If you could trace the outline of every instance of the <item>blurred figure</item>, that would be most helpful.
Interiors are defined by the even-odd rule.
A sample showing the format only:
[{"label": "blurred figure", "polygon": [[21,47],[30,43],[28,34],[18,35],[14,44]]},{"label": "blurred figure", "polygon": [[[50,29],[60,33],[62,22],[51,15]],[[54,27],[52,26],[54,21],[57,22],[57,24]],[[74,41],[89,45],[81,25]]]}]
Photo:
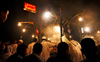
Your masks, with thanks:
[{"label": "blurred figure", "polygon": [[42,42],[41,43],[43,47],[42,54],[41,52],[40,58],[42,62],[46,62],[47,60],[50,56],[50,47],[55,46],[57,46],[53,43],[51,43],[46,41],[46,37],[44,35],[42,38]]},{"label": "blurred figure", "polygon": [[28,45],[27,54],[27,55],[31,55],[33,52],[33,47],[36,42],[37,44],[37,39],[35,38],[33,38],[33,42],[32,43]]},{"label": "blurred figure", "polygon": [[69,51],[69,47],[67,43],[63,42],[62,42],[58,44],[58,48],[56,49],[58,49],[57,54],[58,55],[54,57],[50,57],[46,62],[72,62],[69,58],[68,60]]},{"label": "blurred figure", "polygon": [[4,42],[1,48],[0,53],[0,60],[1,62],[5,62],[10,55],[9,54],[7,50],[6,43],[8,42]]},{"label": "blurred figure", "polygon": [[98,55],[97,57],[96,51],[97,53],[97,48],[93,39],[89,38],[86,38],[81,41],[82,50],[81,48],[82,53],[86,56],[86,60],[85,58],[82,62],[100,62],[100,57]]},{"label": "blurred figure", "polygon": [[13,51],[13,47],[11,46],[11,42],[9,41],[8,40],[7,51],[9,54],[9,56],[11,56]]},{"label": "blurred figure", "polygon": [[4,24],[4,23],[6,20],[9,13],[8,6],[6,2],[2,0],[0,4],[0,41],[4,42],[6,40],[6,36],[4,35],[7,35],[5,31]]},{"label": "blurred figure", "polygon": [[18,43],[18,45],[19,45],[23,44],[23,40],[21,38]]},{"label": "blurred figure", "polygon": [[5,61],[8,62],[22,62],[23,58],[25,57],[27,53],[26,54],[27,48],[27,46],[26,46],[22,44],[17,47],[17,52],[11,56]]},{"label": "blurred figure", "polygon": [[39,57],[42,51],[42,45],[40,43],[36,43],[35,45],[34,43],[33,52],[31,55],[25,57],[23,61],[24,62],[30,62],[28,61],[33,62],[41,62],[41,59],[40,61]]},{"label": "blurred figure", "polygon": [[0,53],[2,51],[3,47],[3,45],[1,41],[0,42]]},{"label": "blurred figure", "polygon": [[13,44],[11,44],[13,48],[12,54],[13,52],[13,54],[16,53],[18,45],[17,42],[17,40],[13,41]]},{"label": "blurred figure", "polygon": [[81,45],[77,42],[79,41],[72,40],[67,44],[69,45],[69,49],[70,59],[74,62],[79,62],[83,60],[82,52],[81,51]]}]

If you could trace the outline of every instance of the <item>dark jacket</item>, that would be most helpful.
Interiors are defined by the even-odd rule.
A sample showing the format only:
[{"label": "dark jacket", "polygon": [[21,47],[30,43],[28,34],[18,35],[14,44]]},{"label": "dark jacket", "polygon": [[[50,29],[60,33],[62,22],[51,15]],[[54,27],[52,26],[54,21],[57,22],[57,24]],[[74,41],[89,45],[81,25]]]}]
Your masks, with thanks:
[{"label": "dark jacket", "polygon": [[54,56],[56,57],[51,57],[45,62],[73,62],[69,59],[67,58],[69,57],[62,56]]},{"label": "dark jacket", "polygon": [[23,62],[41,62],[41,61],[36,55],[32,54],[28,56],[26,56],[23,60]]},{"label": "dark jacket", "polygon": [[22,62],[23,57],[16,53],[14,54],[7,59],[6,62]]}]

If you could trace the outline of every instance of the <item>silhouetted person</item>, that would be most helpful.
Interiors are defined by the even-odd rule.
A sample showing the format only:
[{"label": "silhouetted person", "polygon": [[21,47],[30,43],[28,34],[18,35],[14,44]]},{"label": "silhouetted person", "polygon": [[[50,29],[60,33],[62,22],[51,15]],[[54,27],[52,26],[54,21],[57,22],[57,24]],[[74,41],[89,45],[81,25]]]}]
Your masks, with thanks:
[{"label": "silhouetted person", "polygon": [[5,45],[6,43],[7,42],[3,43],[2,47],[1,45],[0,56],[0,62],[5,62],[10,55],[9,54],[7,50],[9,48],[5,47],[4,43]]},{"label": "silhouetted person", "polygon": [[72,62],[69,58],[68,60],[69,51],[69,47],[67,43],[63,42],[62,42],[58,44],[58,48],[57,55],[56,57],[51,57],[45,62]]},{"label": "silhouetted person", "polygon": [[0,0],[0,41],[4,42],[6,39],[6,35],[7,35],[5,31],[4,24],[4,23],[6,20],[9,13],[8,6],[6,1]]},{"label": "silhouetted person", "polygon": [[86,60],[85,58],[82,62],[100,62],[100,57],[98,55],[97,57],[96,51],[97,53],[97,48],[93,39],[89,38],[86,38],[81,41],[82,50],[81,48],[82,53],[86,56]]},{"label": "silhouetted person", "polygon": [[32,43],[28,45],[27,54],[27,55],[31,55],[33,52],[33,47],[36,42],[37,44],[37,38],[33,38],[33,42]]},{"label": "silhouetted person", "polygon": [[22,59],[26,56],[26,52],[27,46],[26,46],[22,44],[17,47],[17,52],[8,58],[6,62],[22,62]]},{"label": "silhouetted person", "polygon": [[24,62],[41,62],[41,59],[40,61],[39,57],[42,51],[42,45],[40,43],[36,43],[35,45],[34,43],[33,52],[31,55],[25,57],[23,61]]}]

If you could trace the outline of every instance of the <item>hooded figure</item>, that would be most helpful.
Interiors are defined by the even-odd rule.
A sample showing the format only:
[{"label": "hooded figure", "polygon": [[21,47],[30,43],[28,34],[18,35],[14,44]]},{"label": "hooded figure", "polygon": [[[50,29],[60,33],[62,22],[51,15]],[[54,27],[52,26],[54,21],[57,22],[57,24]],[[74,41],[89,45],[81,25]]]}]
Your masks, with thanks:
[{"label": "hooded figure", "polygon": [[43,47],[42,52],[40,56],[40,58],[42,62],[46,62],[47,60],[50,56],[50,47],[55,46],[55,44],[51,43],[46,41],[46,37],[44,35],[42,38],[42,42],[41,43]]}]

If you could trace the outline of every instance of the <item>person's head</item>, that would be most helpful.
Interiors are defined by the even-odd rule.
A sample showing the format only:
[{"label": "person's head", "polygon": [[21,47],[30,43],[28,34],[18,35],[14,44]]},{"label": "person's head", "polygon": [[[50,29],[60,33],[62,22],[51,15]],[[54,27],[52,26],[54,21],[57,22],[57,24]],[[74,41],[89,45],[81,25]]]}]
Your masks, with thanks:
[{"label": "person's head", "polygon": [[82,49],[81,48],[82,53],[86,55],[86,57],[88,57],[92,55],[96,54],[97,48],[93,39],[89,38],[86,38],[81,41],[81,45]]},{"label": "person's head", "polygon": [[8,1],[3,0],[5,1],[1,0],[0,3],[0,19],[2,22],[6,22],[4,21],[6,20],[9,13],[9,5]]},{"label": "person's head", "polygon": [[44,36],[43,35],[42,40],[46,40],[46,37]]},{"label": "person's head", "polygon": [[18,45],[17,49],[17,53],[22,56],[25,57],[27,53],[27,46],[26,46],[22,44],[20,45]]},{"label": "person's head", "polygon": [[33,38],[33,42],[36,42],[37,44],[37,38]]},{"label": "person's head", "polygon": [[18,45],[19,45],[23,44],[23,40],[20,39],[18,43]]},{"label": "person's head", "polygon": [[42,44],[38,43],[36,43],[35,45],[34,43],[33,52],[34,53],[38,55],[40,55],[42,51],[42,46],[43,48]]},{"label": "person's head", "polygon": [[63,42],[62,42],[60,43],[59,43],[57,48],[58,50],[58,55],[68,55],[69,53],[68,54],[69,47],[67,43]]}]

